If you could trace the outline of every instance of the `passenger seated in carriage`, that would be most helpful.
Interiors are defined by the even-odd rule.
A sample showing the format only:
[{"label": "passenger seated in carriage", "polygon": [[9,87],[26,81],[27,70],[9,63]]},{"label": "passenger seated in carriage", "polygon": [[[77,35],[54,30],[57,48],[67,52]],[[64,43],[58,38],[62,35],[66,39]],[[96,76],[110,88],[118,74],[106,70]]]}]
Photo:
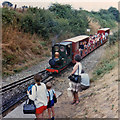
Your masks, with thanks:
[{"label": "passenger seated in carriage", "polygon": [[86,41],[84,42],[85,54],[87,54],[87,42]]},{"label": "passenger seated in carriage", "polygon": [[82,57],[82,52],[84,48],[84,46],[82,42],[80,42],[79,49],[80,54]]},{"label": "passenger seated in carriage", "polygon": [[108,39],[108,34],[109,33],[105,32],[105,39]]}]

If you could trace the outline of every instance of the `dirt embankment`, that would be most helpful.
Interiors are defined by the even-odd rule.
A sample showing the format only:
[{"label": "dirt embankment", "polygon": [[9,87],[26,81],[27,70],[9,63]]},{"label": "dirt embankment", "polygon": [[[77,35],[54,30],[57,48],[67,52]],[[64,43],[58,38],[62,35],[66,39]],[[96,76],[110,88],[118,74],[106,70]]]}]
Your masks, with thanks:
[{"label": "dirt embankment", "polygon": [[67,92],[67,86],[63,93],[61,97],[58,99],[58,103],[55,105],[56,117],[59,118],[69,118],[67,117],[74,118],[118,118],[118,65],[117,67],[113,69],[110,73],[104,75],[102,78],[95,82],[91,83],[91,87],[88,89],[82,92],[79,92],[80,103],[76,106],[77,105],[71,105],[72,98],[68,97]]},{"label": "dirt embankment", "polygon": [[39,37],[35,34],[31,35],[30,33],[25,33],[20,31],[16,28],[13,29],[10,25],[9,27],[3,28],[2,37],[3,38],[4,38],[2,42],[2,53],[3,57],[2,62],[2,71],[4,76],[11,75],[21,71],[28,68],[29,67],[45,59],[43,58],[49,56],[50,56],[50,48],[49,50],[50,42],[49,45],[47,41],[46,41],[41,37]]}]

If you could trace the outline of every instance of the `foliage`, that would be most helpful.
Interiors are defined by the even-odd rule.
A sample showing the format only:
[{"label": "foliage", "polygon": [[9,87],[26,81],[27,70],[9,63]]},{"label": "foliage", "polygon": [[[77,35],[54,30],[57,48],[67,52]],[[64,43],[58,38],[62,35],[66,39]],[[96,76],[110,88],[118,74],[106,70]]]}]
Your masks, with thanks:
[{"label": "foliage", "polygon": [[8,8],[3,8],[2,11],[2,21],[4,25],[13,24],[16,17],[15,16],[15,11],[11,10],[6,9]]},{"label": "foliage", "polygon": [[[113,35],[110,35],[109,38],[109,44],[112,45],[116,43],[120,37],[120,28],[118,31],[113,33]],[[118,37],[119,37],[119,38],[118,39]]]},{"label": "foliage", "polygon": [[93,73],[93,77],[91,81],[97,80],[97,79],[101,77],[105,74],[107,73],[114,68],[117,63],[116,60],[117,57],[118,59],[118,45],[117,41],[114,45],[110,46],[107,47],[105,52],[103,56],[102,57],[102,58],[99,63],[98,63],[96,68],[94,69]]},{"label": "foliage", "polygon": [[52,36],[59,36],[59,37],[67,35],[67,34],[72,35],[71,37],[83,34],[86,34],[86,29],[89,28],[89,24],[88,17],[90,17],[94,18],[94,21],[96,21],[100,23],[101,27],[111,27],[109,28],[115,27],[115,19],[117,22],[119,18],[118,15],[119,13],[117,9],[112,7],[111,7],[107,10],[102,9],[98,12],[94,12],[94,11],[89,12],[85,10],[82,9],[76,10],[71,7],[71,5],[63,5],[56,3],[54,4],[53,4],[47,9],[43,9],[35,7],[36,8],[30,7],[29,7],[25,13],[23,14],[13,10],[8,10],[7,8],[3,8],[2,13],[3,26],[4,25],[9,25],[18,26],[18,29],[20,29],[25,32],[28,32],[32,34],[36,33],[38,36],[42,36],[45,40],[47,40]]},{"label": "foliage", "polygon": [[116,21],[120,22],[120,19],[119,12],[116,8],[112,7],[111,6],[108,10],[108,12],[109,12],[114,16]]},{"label": "foliage", "polygon": [[[81,34],[85,34],[86,32],[87,26],[88,28],[88,23],[87,16],[84,14],[79,12],[81,11],[77,10],[71,9],[73,8],[69,5],[63,5],[57,4],[53,4],[53,5],[49,7],[49,10],[55,14],[56,18],[57,19],[61,19],[63,21],[65,20],[66,21],[66,25],[65,25],[67,29],[64,28],[63,31],[64,29],[63,33],[64,32],[67,30],[69,32],[73,33],[75,37],[76,36]],[[60,23],[62,23],[61,21]]]},{"label": "foliage", "polygon": [[86,11],[86,13],[89,17],[94,18],[94,21],[99,23],[101,26],[102,27],[107,27],[111,28],[116,27],[116,23],[115,22],[116,20],[114,15],[107,10],[101,9],[101,10],[97,12],[93,11],[90,12]]}]

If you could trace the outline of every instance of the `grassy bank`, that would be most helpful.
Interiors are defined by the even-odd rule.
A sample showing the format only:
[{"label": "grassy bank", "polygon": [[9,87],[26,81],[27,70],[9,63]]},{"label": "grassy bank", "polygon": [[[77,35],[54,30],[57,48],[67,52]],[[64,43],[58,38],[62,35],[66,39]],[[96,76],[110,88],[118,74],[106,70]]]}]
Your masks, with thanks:
[{"label": "grassy bank", "polygon": [[4,38],[2,42],[2,55],[3,57],[2,62],[3,76],[11,75],[15,73],[19,72],[25,69],[26,69],[32,65],[36,64],[40,61],[44,60],[45,57],[49,57],[50,56],[50,52],[51,50],[49,49],[51,45],[51,43],[42,39],[42,38],[37,36],[36,34],[32,35],[28,33],[24,33],[18,30],[19,29],[14,29],[10,26],[6,28],[1,29],[3,30],[2,37]]},{"label": "grassy bank", "polygon": [[93,76],[91,80],[91,81],[95,81],[95,80],[99,79],[105,75],[103,74],[109,73],[117,64],[118,66],[118,43],[117,41],[114,45],[110,45],[109,47],[109,44],[106,48],[105,52],[104,52],[102,57],[99,63],[97,64],[95,70],[94,68],[92,75],[93,73]]}]

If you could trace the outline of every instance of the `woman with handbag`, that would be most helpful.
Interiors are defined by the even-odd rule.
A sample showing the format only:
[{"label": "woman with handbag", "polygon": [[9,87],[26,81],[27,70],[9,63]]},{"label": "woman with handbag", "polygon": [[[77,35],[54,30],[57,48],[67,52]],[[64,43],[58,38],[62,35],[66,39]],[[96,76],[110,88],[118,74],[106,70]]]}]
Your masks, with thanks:
[{"label": "woman with handbag", "polygon": [[76,55],[75,58],[76,64],[75,64],[71,73],[70,76],[74,75],[74,80],[71,80],[71,90],[73,94],[73,102],[70,104],[76,104],[77,105],[79,103],[78,92],[80,85],[80,78],[81,80],[80,76],[82,69],[82,64],[80,62],[81,58],[80,55]]},{"label": "woman with handbag", "polygon": [[47,98],[47,89],[45,84],[39,81],[43,80],[42,79],[41,75],[37,74],[34,76],[35,83],[36,83],[32,88],[32,94],[30,94],[30,91],[27,91],[27,92],[29,99],[33,100],[36,107],[36,114],[35,112],[36,118],[43,118],[44,116],[44,112],[47,108],[48,99]]}]

